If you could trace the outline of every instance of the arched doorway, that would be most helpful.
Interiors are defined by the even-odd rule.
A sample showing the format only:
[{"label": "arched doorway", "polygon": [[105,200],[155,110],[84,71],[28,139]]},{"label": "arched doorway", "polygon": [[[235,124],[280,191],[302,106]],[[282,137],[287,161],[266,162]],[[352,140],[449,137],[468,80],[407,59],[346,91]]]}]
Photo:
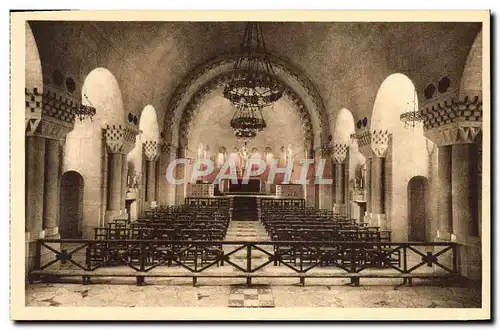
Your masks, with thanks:
[{"label": "arched doorway", "polygon": [[408,184],[408,237],[409,241],[426,241],[426,220],[427,222],[426,210],[427,178],[420,176],[418,176],[411,179]]},{"label": "arched doorway", "polygon": [[84,179],[78,172],[72,171],[68,171],[63,174],[60,181],[60,230],[61,238],[81,238],[82,236],[83,206],[83,199]]}]

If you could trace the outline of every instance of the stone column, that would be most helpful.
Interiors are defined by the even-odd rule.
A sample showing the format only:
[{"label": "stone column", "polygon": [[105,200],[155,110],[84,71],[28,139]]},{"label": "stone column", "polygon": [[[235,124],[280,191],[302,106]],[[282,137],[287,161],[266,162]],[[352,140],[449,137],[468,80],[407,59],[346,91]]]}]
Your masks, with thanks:
[{"label": "stone column", "polygon": [[109,177],[108,196],[108,210],[113,211],[117,214],[119,214],[121,209],[122,185],[121,174],[122,176],[122,165],[123,155],[119,153],[110,153],[108,159],[109,159],[108,172]]},{"label": "stone column", "polygon": [[438,226],[437,239],[449,241],[451,238],[451,233],[453,232],[452,221],[452,169],[451,146],[447,145],[438,147],[438,180],[439,184],[438,186],[439,190],[438,205]]},{"label": "stone column", "polygon": [[[177,184],[175,187],[175,203],[176,205],[180,205],[184,204],[185,192],[185,184]],[[185,165],[180,164],[176,166],[174,173],[175,173],[175,177],[178,181],[179,180],[183,178],[186,180],[186,178],[184,178],[185,174]],[[177,149],[177,155],[178,159],[185,158],[185,150],[182,146]]]},{"label": "stone column", "polygon": [[371,184],[371,195],[372,213],[377,214],[381,214],[385,213],[384,204],[384,158],[378,157],[373,157],[371,167],[372,167]]},{"label": "stone column", "polygon": [[159,157],[160,148],[159,141],[144,141],[144,154],[146,161],[146,192],[145,196],[146,204],[146,208],[150,208],[152,202],[156,202],[156,164]]},{"label": "stone column", "polygon": [[118,124],[120,125],[106,125],[105,130],[105,136],[108,155],[108,196],[107,211],[105,217],[105,222],[118,218],[123,217],[123,213],[125,208],[125,199],[127,168],[126,155],[135,147],[136,137],[138,130],[133,126]]},{"label": "stone column", "polygon": [[59,211],[59,198],[60,191],[59,182],[61,175],[61,146],[59,140],[51,139],[45,139],[45,169],[44,192],[43,196],[44,198],[43,225],[45,232],[45,236],[48,238],[60,238],[58,227],[59,227],[59,219],[58,215]]},{"label": "stone column", "polygon": [[[477,168],[479,157],[477,145],[481,141],[482,127],[482,103],[479,96],[467,96],[456,99],[457,95],[450,94],[443,98],[423,105],[421,110],[424,126],[424,135],[439,147],[439,215],[439,223],[438,240],[448,240],[447,232],[451,232],[449,240],[458,243],[458,268],[461,275],[471,279],[481,279],[481,239],[479,235],[478,212],[478,193],[479,195]],[[438,261],[446,265],[450,265],[450,254],[442,256]],[[451,190],[451,202],[449,195]]]},{"label": "stone column", "polygon": [[[333,184],[321,184],[319,188],[319,195],[320,193],[319,200],[319,209],[332,210],[333,206],[333,195],[332,197]],[[324,162],[324,166],[322,176],[322,180],[332,180],[333,172],[333,164],[331,156],[332,154],[332,147],[329,145],[323,145],[321,152],[321,157]]]},{"label": "stone column", "polygon": [[120,211],[125,215],[127,214],[126,205],[127,184],[128,168],[127,159],[127,155],[123,153],[122,157],[121,176],[121,194],[120,207]]},{"label": "stone column", "polygon": [[452,197],[453,231],[458,242],[466,243],[468,237],[475,237],[479,236],[478,226],[477,197],[478,188],[477,186],[478,180],[475,162],[477,158],[477,146],[472,144],[456,144],[452,146],[452,160],[451,164],[452,184]]},{"label": "stone column", "polygon": [[36,241],[40,238],[44,238],[43,225],[44,180],[45,154],[45,138],[38,136],[26,136],[26,181],[25,185],[26,193],[26,199],[25,203],[26,213],[26,241],[27,245],[26,264],[27,269],[31,270],[35,266],[36,250]]},{"label": "stone column", "polygon": [[[372,131],[370,138],[370,146],[372,150],[371,169],[371,216],[372,225],[380,227],[381,230],[387,230],[390,228],[387,217],[385,203],[385,166],[386,168],[385,159],[388,151],[390,134],[386,131],[378,130],[380,131]],[[394,232],[392,236],[396,236]]]},{"label": "stone column", "polygon": [[156,161],[152,160],[147,160],[146,163],[146,201],[150,203],[154,201],[155,201],[155,176],[156,172],[155,169]]},{"label": "stone column", "polygon": [[[41,238],[59,238],[58,226],[59,222],[59,180],[61,173],[61,150],[60,142],[64,140],[66,135],[74,127],[74,111],[80,104],[73,98],[59,94],[58,90],[49,86],[44,86],[44,92],[40,93],[37,88],[25,90],[26,98],[26,118],[25,122],[26,142],[26,180],[25,184],[26,232],[26,270],[30,270],[35,266],[36,254],[40,252],[40,262],[44,264],[53,259],[53,253],[46,248],[36,252],[36,241]],[[55,249],[59,249],[58,244],[51,244]]]},{"label": "stone column", "polygon": [[366,213],[370,215],[370,217],[372,212],[371,199],[371,189],[372,183],[371,179],[372,163],[372,158],[366,158],[366,164],[365,181],[366,201]]},{"label": "stone column", "polygon": [[348,152],[349,146],[346,144],[339,144],[334,144],[333,154],[335,162],[335,172],[336,176],[335,185],[335,190],[336,194],[335,199],[334,212],[346,216],[348,212],[347,212],[346,189],[346,162],[348,159]]}]

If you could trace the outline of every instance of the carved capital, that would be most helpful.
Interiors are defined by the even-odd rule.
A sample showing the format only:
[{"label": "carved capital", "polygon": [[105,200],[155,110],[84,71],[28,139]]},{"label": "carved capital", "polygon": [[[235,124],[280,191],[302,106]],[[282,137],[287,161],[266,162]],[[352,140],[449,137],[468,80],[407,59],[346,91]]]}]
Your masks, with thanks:
[{"label": "carved capital", "polygon": [[148,161],[154,161],[158,159],[160,151],[160,143],[156,141],[145,141],[143,144],[143,151],[145,156]]},{"label": "carved capital", "polygon": [[328,143],[326,144],[321,145],[321,153],[322,157],[332,156],[333,148],[331,144]]},{"label": "carved capital", "polygon": [[333,147],[333,156],[336,162],[339,163],[343,163],[346,159],[349,148],[350,147],[346,144],[343,144],[335,143]]},{"label": "carved capital", "polygon": [[358,147],[360,152],[367,158],[371,158],[372,156],[381,157],[385,157],[387,152],[390,134],[386,131],[376,130],[371,131],[369,130],[364,130],[351,135],[351,138],[356,139],[358,143]]},{"label": "carved capital", "polygon": [[477,143],[480,137],[482,128],[482,103],[478,96],[471,98],[466,96],[461,100],[456,100],[452,97],[447,99],[442,99],[432,103],[427,103],[421,110],[421,115],[423,119],[424,129],[424,135],[439,146],[449,145],[463,143]]},{"label": "carved capital", "polygon": [[116,153],[127,154],[135,147],[136,135],[140,132],[135,128],[127,125],[123,125],[106,125],[105,130],[105,135],[106,145],[109,153]]},{"label": "carved capital", "polygon": [[60,140],[64,139],[66,135],[73,129],[74,123],[74,111],[79,104],[71,97],[59,95],[54,91],[47,89],[42,93],[36,88],[31,89],[25,88],[25,135],[35,135],[51,139]]},{"label": "carved capital", "polygon": [[175,151],[176,148],[173,144],[163,141],[164,140],[160,141],[160,149],[161,153],[171,153],[169,152]]}]

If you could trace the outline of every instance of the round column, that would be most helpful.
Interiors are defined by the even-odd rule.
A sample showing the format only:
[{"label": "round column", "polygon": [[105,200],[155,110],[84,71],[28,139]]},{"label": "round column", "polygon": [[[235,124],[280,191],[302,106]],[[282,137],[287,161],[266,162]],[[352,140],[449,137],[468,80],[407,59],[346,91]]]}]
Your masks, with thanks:
[{"label": "round column", "polygon": [[26,205],[26,231],[37,235],[43,228],[43,219],[44,209],[43,205],[44,201],[44,184],[45,154],[45,140],[43,137],[35,136],[26,136]]},{"label": "round column", "polygon": [[384,178],[383,172],[384,162],[384,158],[374,156],[371,163],[372,171],[371,182],[372,194],[371,198],[372,202],[371,209],[372,213],[376,214],[380,214],[384,213],[384,201],[383,197],[384,193],[384,184],[383,186]]},{"label": "round column", "polygon": [[452,146],[440,146],[438,149],[438,178],[439,182],[438,217],[438,238],[450,240],[450,235],[453,231],[452,220],[452,185],[451,187],[452,179]]},{"label": "round column", "polygon": [[147,160],[146,163],[146,201],[150,203],[154,201],[155,201],[155,186],[156,166],[156,161],[152,160]]},{"label": "round column", "polygon": [[122,175],[122,154],[118,153],[109,153],[109,164],[108,169],[109,173],[108,202],[108,210],[113,211],[119,211],[121,206],[122,186],[121,173]]},{"label": "round column", "polygon": [[459,243],[466,243],[468,237],[474,237],[478,236],[477,187],[477,176],[476,167],[473,158],[478,156],[474,152],[478,146],[471,144],[454,144],[452,148],[451,175],[452,179],[452,217],[453,232],[456,236]]},{"label": "round column", "polygon": [[61,173],[60,164],[61,149],[59,140],[49,139],[45,139],[45,167],[44,190],[43,197],[44,201],[43,218],[43,228],[46,230],[46,237],[57,238],[53,236],[59,236],[58,228],[59,224],[58,214],[59,208],[59,181]]},{"label": "round column", "polygon": [[372,181],[371,183],[372,159],[370,158],[366,158],[366,165],[365,180],[366,200],[366,212],[369,214],[373,213],[372,212],[371,193]]},{"label": "round column", "polygon": [[125,211],[126,207],[126,203],[127,183],[127,176],[128,172],[127,155],[125,154],[122,155],[121,178],[121,190],[120,209],[121,211]]}]

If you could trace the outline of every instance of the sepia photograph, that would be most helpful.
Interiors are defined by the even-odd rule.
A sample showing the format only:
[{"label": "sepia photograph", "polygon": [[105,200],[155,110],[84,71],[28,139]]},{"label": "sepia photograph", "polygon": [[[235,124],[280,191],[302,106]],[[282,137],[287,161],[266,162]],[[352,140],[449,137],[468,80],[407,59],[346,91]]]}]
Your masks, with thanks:
[{"label": "sepia photograph", "polygon": [[484,11],[259,11],[140,11],[69,11],[11,12],[11,320],[304,320],[490,320],[490,12]]}]

